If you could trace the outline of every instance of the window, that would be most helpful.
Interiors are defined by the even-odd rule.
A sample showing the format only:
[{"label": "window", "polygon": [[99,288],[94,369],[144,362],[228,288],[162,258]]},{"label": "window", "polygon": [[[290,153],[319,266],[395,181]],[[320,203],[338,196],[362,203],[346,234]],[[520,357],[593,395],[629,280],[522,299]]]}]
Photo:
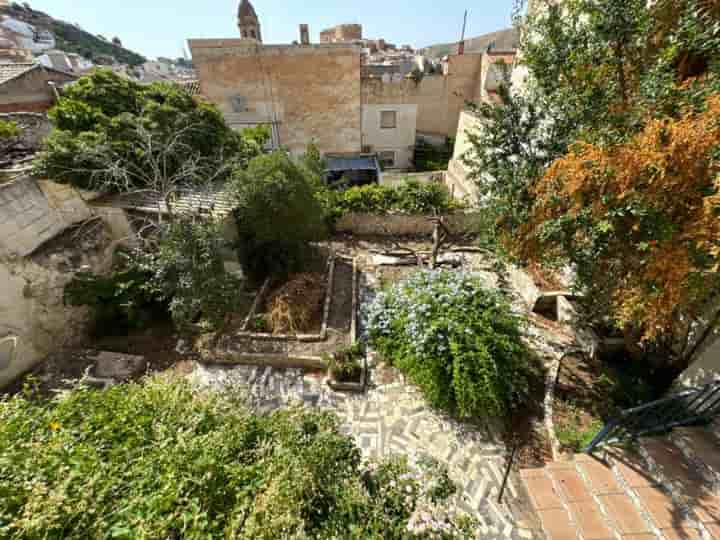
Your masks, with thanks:
[{"label": "window", "polygon": [[250,37],[254,39],[256,39],[256,33],[254,29],[251,29],[250,32]]},{"label": "window", "polygon": [[393,129],[397,127],[397,122],[396,111],[381,111],[380,126],[383,129]]},{"label": "window", "polygon": [[247,102],[244,96],[237,95],[230,98],[231,103],[232,107],[234,113],[241,113],[247,111]]},{"label": "window", "polygon": [[383,169],[391,168],[395,166],[395,151],[382,151],[378,153],[378,159],[379,157],[380,164]]}]

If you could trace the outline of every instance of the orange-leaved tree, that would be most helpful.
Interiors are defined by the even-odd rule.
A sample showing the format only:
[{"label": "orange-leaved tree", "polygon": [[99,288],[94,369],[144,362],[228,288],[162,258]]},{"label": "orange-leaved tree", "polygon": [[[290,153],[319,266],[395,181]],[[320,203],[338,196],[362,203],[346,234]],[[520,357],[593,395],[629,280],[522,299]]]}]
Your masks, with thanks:
[{"label": "orange-leaved tree", "polygon": [[[580,142],[552,164],[534,188],[535,201],[530,220],[508,241],[517,254],[529,260],[547,259],[549,255],[572,263],[597,315],[609,314],[618,327],[654,343],[671,335],[675,354],[688,352],[702,331],[693,322],[708,315],[708,300],[715,298],[720,286],[720,93],[710,97],[701,111],[690,111],[676,118],[649,119],[641,131],[622,143],[603,146]],[[678,349],[677,335],[683,337]]]}]

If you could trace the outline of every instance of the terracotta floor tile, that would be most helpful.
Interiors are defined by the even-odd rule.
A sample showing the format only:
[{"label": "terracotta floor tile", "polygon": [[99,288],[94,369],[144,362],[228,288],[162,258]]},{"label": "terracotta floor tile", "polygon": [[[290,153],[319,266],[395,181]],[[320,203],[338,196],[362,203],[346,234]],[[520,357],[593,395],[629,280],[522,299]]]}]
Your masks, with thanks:
[{"label": "terracotta floor tile", "polygon": [[703,483],[702,478],[685,458],[679,448],[666,439],[643,439],[643,446],[651,457],[662,469],[663,473],[669,480],[686,484]]},{"label": "terracotta floor tile", "polygon": [[570,517],[567,511],[563,509],[550,509],[548,510],[542,510],[538,512],[545,532],[547,536],[547,540],[578,540],[578,535],[575,525],[571,522]]},{"label": "terracotta floor tile", "polygon": [[579,527],[583,537],[586,540],[602,540],[614,538],[614,535],[595,500],[569,503],[569,507],[572,515]]},{"label": "terracotta floor tile", "polygon": [[641,534],[637,534],[623,535],[621,536],[622,540],[657,540],[657,538],[654,534],[648,533],[643,533]]},{"label": "terracotta floor tile", "polygon": [[668,529],[686,526],[686,518],[680,507],[674,503],[670,495],[658,488],[652,487],[646,487],[644,488],[637,488],[636,491],[643,507],[650,515],[657,527],[661,529]]},{"label": "terracotta floor tile", "polygon": [[555,478],[556,482],[565,498],[566,501],[570,502],[590,500],[592,496],[587,485],[578,472],[574,469],[557,469],[552,472],[552,476]]},{"label": "terracotta floor tile", "polygon": [[625,494],[610,494],[599,497],[608,515],[612,521],[617,527],[621,534],[626,535],[645,533],[650,532],[651,528],[642,517],[629,496]]},{"label": "terracotta floor tile", "polygon": [[688,527],[680,527],[682,528],[662,529],[661,532],[665,540],[701,540],[700,531],[696,529]]},{"label": "terracotta floor tile", "polygon": [[691,500],[689,506],[692,511],[694,511],[700,521],[704,523],[715,522],[720,522],[720,497],[716,495],[704,494]]},{"label": "terracotta floor tile", "polygon": [[623,491],[617,480],[613,471],[605,464],[599,461],[586,461],[579,464],[589,481],[592,491],[597,494],[621,493]]},{"label": "terracotta floor tile", "polygon": [[541,510],[557,508],[561,508],[562,504],[558,493],[551,479],[547,476],[539,477],[535,477],[525,478],[524,481],[533,504],[537,510]]},{"label": "terracotta floor tile", "polygon": [[546,476],[545,469],[536,468],[534,469],[524,469],[520,470],[520,477],[523,478],[539,477]]},{"label": "terracotta floor tile", "polygon": [[675,430],[690,447],[694,455],[711,468],[716,471],[720,472],[720,447],[716,439],[704,428],[682,428]]},{"label": "terracotta floor tile", "polygon": [[720,523],[705,523],[704,525],[707,530],[710,534],[714,540],[720,540]]},{"label": "terracotta floor tile", "polygon": [[657,482],[648,471],[647,465],[638,460],[630,459],[617,459],[615,463],[617,470],[628,485],[633,488],[657,486]]}]

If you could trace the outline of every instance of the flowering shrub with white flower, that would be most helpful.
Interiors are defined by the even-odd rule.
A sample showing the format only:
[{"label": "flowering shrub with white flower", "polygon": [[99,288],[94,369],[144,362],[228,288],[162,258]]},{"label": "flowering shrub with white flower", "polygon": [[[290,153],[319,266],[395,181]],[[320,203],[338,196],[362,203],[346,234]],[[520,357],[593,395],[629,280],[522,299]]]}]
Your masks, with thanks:
[{"label": "flowering shrub with white flower", "polygon": [[420,387],[432,405],[452,412],[461,417],[495,417],[507,415],[528,388],[528,352],[521,340],[520,321],[511,311],[507,302],[499,293],[484,289],[477,279],[461,272],[424,270],[416,273],[390,290],[379,294],[369,309],[368,326],[370,341],[381,354]]}]

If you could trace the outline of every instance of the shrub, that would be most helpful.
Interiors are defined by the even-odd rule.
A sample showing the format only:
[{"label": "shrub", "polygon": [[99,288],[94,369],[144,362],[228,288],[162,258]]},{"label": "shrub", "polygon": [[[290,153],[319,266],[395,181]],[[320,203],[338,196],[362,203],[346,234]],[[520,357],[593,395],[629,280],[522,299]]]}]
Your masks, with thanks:
[{"label": "shrub", "polygon": [[407,375],[424,393],[432,405],[455,413],[461,417],[490,417],[507,415],[527,390],[529,354],[522,342],[518,318],[512,314],[507,304],[498,294],[484,289],[478,281],[464,274],[445,271],[420,271],[378,296],[370,308],[368,327],[371,342],[383,356]]},{"label": "shrub", "polygon": [[328,369],[333,379],[339,382],[354,382],[359,380],[361,376],[362,370],[361,360],[364,354],[363,348],[361,344],[354,345],[337,351],[332,355],[327,358],[328,365]]},{"label": "shrub", "polygon": [[[53,402],[35,401],[21,395],[0,402],[0,530],[4,538],[26,538],[215,539],[342,538],[397,539],[420,536],[409,535],[408,524],[417,508],[438,499],[444,500],[455,491],[444,469],[425,463],[419,474],[412,473],[405,462],[398,459],[368,466],[362,464],[359,451],[350,438],[341,434],[335,416],[293,408],[260,415],[248,410],[239,399],[208,392],[196,396],[187,383],[151,380],[143,384],[120,385],[105,391],[78,389]],[[443,538],[463,537],[459,531]],[[458,531],[452,523],[440,524]]]},{"label": "shrub", "polygon": [[453,200],[450,194],[442,184],[436,183],[421,183],[417,181],[407,181],[399,186],[384,186],[376,184],[353,187],[343,191],[329,191],[327,195],[326,210],[332,218],[337,219],[348,213],[384,214],[394,212],[401,212],[409,214],[431,214],[436,211],[443,214],[461,208],[461,204]]},{"label": "shrub", "polygon": [[0,120],[0,141],[6,139],[10,139],[16,137],[20,134],[20,130],[15,122]]},{"label": "shrub", "polygon": [[185,326],[201,318],[205,323],[213,327],[221,325],[227,315],[237,310],[242,283],[225,271],[222,255],[223,248],[222,223],[212,219],[178,215],[161,225],[156,232],[131,251],[124,253],[116,268],[109,275],[79,274],[65,289],[65,300],[74,305],[89,305],[93,311],[95,328],[103,332],[143,327],[156,315],[169,313],[177,326]]},{"label": "shrub", "polygon": [[235,216],[240,237],[238,247],[240,259],[244,267],[251,275],[283,274],[300,269],[303,251],[309,242],[322,240],[327,235],[322,208],[315,195],[315,188],[307,170],[296,163],[282,151],[270,154],[257,157],[251,161],[246,169],[238,169],[234,172],[230,188],[234,194],[236,202]]}]

